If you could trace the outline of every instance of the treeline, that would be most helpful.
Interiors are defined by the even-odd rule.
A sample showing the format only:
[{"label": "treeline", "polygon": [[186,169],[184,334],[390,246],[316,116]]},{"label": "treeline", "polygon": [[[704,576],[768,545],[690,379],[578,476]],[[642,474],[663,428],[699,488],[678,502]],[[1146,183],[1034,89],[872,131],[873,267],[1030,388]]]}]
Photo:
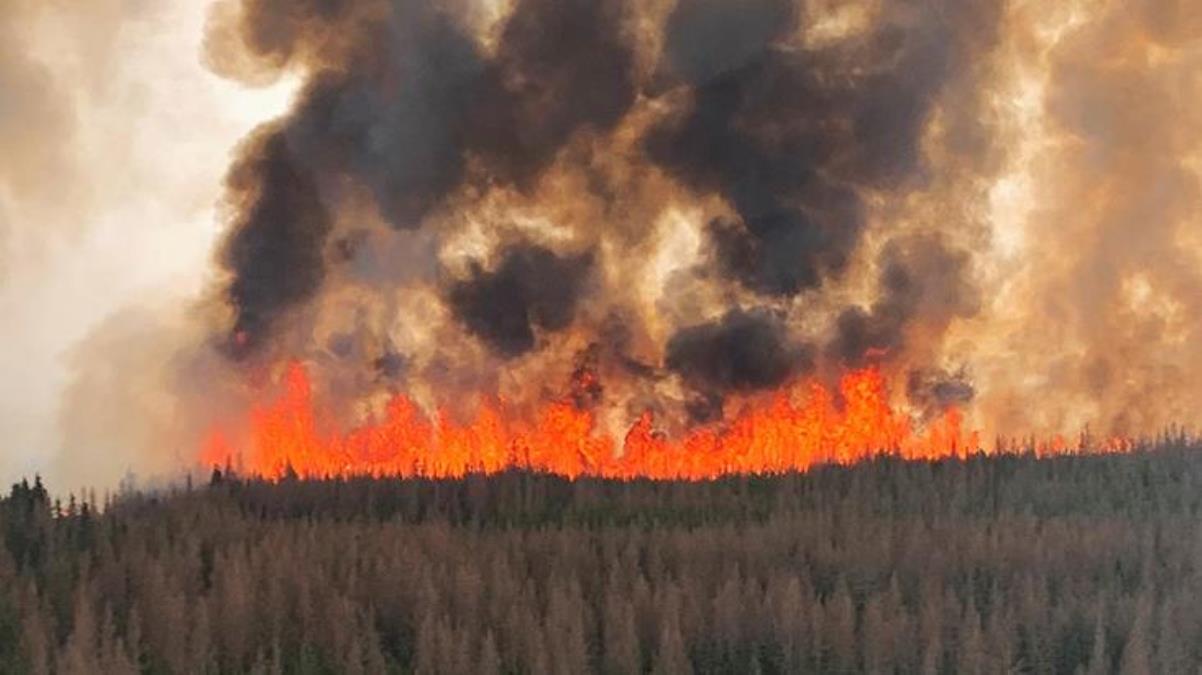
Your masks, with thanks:
[{"label": "treeline", "polygon": [[218,472],[204,486],[55,503],[40,482],[17,484],[0,504],[0,673],[1003,673],[1170,673],[1198,671],[1202,658],[1202,451],[1186,443],[1169,443],[1130,455],[1037,458],[1027,454],[919,464],[883,459],[848,468],[830,467],[802,475],[732,478],[706,483],[575,481],[523,473],[448,481],[353,480],[260,482]]}]

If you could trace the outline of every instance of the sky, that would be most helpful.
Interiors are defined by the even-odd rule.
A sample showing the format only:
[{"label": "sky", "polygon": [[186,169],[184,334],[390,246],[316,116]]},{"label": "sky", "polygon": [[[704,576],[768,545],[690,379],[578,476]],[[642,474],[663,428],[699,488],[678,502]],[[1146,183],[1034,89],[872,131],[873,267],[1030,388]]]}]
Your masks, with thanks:
[{"label": "sky", "polygon": [[71,379],[73,348],[104,319],[134,307],[186,301],[206,284],[213,242],[219,231],[218,207],[223,176],[238,138],[285,108],[293,87],[285,81],[254,89],[213,75],[202,60],[206,3],[194,1],[138,2],[98,0],[82,10],[71,2],[0,0],[0,39],[9,45],[0,49],[0,145],[9,150],[0,154],[0,313],[6,326],[0,332],[0,421],[0,481],[48,469],[59,449],[63,394]]}]

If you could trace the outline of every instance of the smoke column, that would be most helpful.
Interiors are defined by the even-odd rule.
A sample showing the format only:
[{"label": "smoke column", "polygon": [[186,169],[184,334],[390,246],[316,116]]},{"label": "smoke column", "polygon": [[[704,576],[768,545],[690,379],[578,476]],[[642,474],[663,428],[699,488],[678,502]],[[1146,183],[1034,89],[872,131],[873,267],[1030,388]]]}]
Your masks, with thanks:
[{"label": "smoke column", "polygon": [[[298,71],[307,81],[293,111],[252,137],[228,181],[237,209],[219,261],[230,279],[222,292],[233,317],[218,338],[231,361],[253,370],[298,357],[311,365],[333,401],[369,400],[372,392],[408,391],[433,408],[479,393],[523,402],[554,394],[584,352],[601,375],[600,405],[627,423],[648,406],[680,427],[718,418],[726,399],[776,387],[801,374],[832,378],[845,367],[877,366],[889,373],[917,416],[955,403],[988,433],[1074,433],[1088,424],[1112,433],[1148,433],[1187,414],[1191,338],[1197,245],[1177,239],[1197,212],[1196,139],[1180,111],[1196,96],[1186,73],[1196,57],[1197,11],[1175,3],[1081,3],[1058,14],[997,0],[861,3],[689,0],[668,3],[516,1],[488,17],[474,4],[246,1],[219,6],[214,60],[245,79]],[[686,255],[665,254],[673,238],[688,238]],[[1060,344],[1039,347],[1051,330]]]},{"label": "smoke column", "polygon": [[[748,0],[548,0],[405,2],[378,0],[220,0],[207,8],[202,61],[212,72],[247,87],[299,81],[291,108],[243,137],[222,183],[212,272],[202,291],[111,376],[99,374],[94,359],[81,358],[66,418],[115,389],[166,396],[168,412],[141,407],[133,416],[142,429],[118,463],[165,455],[153,445],[187,446],[205,422],[251,408],[293,362],[303,362],[329,415],[347,427],[369,417],[393,394],[405,393],[426,408],[466,414],[481,399],[503,399],[519,411],[566,395],[619,433],[650,408],[669,432],[720,422],[731,406],[803,376],[833,383],[847,368],[879,367],[901,407],[920,422],[956,405],[983,434],[1147,434],[1190,417],[1202,401],[1199,323],[1202,131],[1192,111],[1202,99],[1202,11],[1186,0],[1082,0],[1055,4],[1006,0]],[[81,354],[111,353],[112,330],[86,339]],[[159,353],[157,375],[147,378],[144,353]],[[46,171],[23,159],[23,172]]]}]

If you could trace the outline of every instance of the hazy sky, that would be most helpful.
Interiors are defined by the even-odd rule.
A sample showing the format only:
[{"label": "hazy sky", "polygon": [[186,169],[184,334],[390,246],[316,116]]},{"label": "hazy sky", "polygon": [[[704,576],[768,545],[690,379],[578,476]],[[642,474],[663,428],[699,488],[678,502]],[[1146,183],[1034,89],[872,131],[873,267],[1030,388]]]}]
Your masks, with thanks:
[{"label": "hazy sky", "polygon": [[0,211],[0,433],[0,481],[49,467],[58,446],[59,400],[70,378],[71,349],[101,320],[129,306],[184,301],[204,284],[218,223],[214,211],[232,146],[255,124],[283,110],[290,92],[287,83],[253,91],[209,73],[200,61],[206,3],[199,0],[89,0],[85,8],[66,0],[0,0]]}]

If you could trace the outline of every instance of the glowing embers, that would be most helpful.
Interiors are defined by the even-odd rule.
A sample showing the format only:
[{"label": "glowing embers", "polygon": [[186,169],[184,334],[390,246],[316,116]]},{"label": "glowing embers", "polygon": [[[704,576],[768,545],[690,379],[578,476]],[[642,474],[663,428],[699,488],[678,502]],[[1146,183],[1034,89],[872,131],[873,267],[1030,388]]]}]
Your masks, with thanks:
[{"label": "glowing embers", "polygon": [[566,401],[548,402],[529,420],[509,419],[499,405],[483,404],[470,421],[460,424],[441,411],[429,417],[408,398],[400,395],[391,400],[382,418],[343,434],[316,409],[310,382],[303,366],[291,365],[276,399],[255,407],[242,422],[234,426],[245,440],[235,447],[221,429],[214,429],[199,458],[204,465],[235,464],[245,473],[277,478],[292,472],[303,478],[347,475],[455,477],[471,473],[494,473],[517,467],[574,477],[585,475],[626,478],[701,479],[737,473],[773,473],[806,469],[821,463],[851,463],[886,452],[917,460],[963,455],[980,447],[976,435],[962,429],[960,412],[950,408],[943,417],[917,432],[908,416],[891,408],[882,373],[872,368],[850,372],[841,379],[837,393],[815,382],[804,382],[787,387],[722,424],[696,429],[677,439],[656,432],[651,413],[643,414],[620,442],[599,432],[592,414]]}]

